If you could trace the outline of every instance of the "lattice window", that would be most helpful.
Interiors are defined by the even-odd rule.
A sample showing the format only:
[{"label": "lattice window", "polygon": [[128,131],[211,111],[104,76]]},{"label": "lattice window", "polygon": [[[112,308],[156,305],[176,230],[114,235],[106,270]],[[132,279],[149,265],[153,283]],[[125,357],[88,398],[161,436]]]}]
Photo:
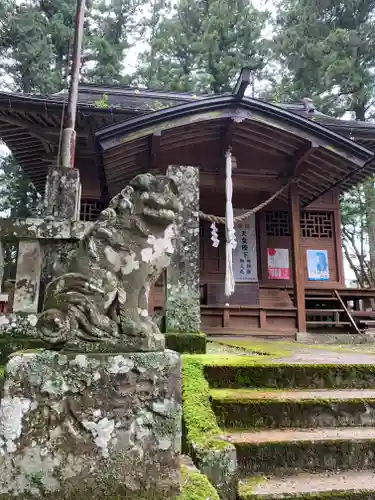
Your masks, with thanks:
[{"label": "lattice window", "polygon": [[269,211],[265,213],[266,229],[266,234],[269,236],[290,236],[291,232],[290,231],[290,217],[288,211]]},{"label": "lattice window", "polygon": [[98,217],[100,213],[105,207],[104,203],[99,200],[93,200],[83,199],[81,201],[80,220],[85,221],[95,221]]},{"label": "lattice window", "polygon": [[300,225],[301,231],[301,237],[308,238],[333,238],[334,230],[334,221],[333,212],[324,212],[306,211],[301,214],[301,221]]}]

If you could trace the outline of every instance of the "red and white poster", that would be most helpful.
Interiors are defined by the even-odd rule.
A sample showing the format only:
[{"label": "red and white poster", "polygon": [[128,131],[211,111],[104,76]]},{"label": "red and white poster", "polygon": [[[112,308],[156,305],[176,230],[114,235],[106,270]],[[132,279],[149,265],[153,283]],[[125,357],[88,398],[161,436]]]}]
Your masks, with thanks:
[{"label": "red and white poster", "polygon": [[290,278],[289,253],[289,249],[268,248],[267,252],[268,254],[268,279],[275,280],[289,280]]}]

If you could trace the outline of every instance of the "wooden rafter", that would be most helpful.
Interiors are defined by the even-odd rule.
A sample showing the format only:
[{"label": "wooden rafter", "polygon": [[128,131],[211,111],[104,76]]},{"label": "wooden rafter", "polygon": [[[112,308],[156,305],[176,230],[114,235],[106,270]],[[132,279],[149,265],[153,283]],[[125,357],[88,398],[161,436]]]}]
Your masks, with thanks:
[{"label": "wooden rafter", "polygon": [[292,163],[291,167],[292,171],[290,172],[292,177],[299,178],[303,174],[306,169],[306,162],[311,155],[319,148],[315,145],[313,143],[309,142],[306,146],[298,150],[294,156],[291,163]]},{"label": "wooden rafter", "polygon": [[[58,137],[60,134],[60,128],[56,127],[43,127],[29,123],[23,121],[13,117],[4,114],[0,114],[0,121],[20,128],[20,129],[27,130],[28,133],[41,140],[47,141],[51,142],[51,139],[48,139],[48,136],[53,137]],[[86,138],[89,133],[80,131],[77,136]]]}]

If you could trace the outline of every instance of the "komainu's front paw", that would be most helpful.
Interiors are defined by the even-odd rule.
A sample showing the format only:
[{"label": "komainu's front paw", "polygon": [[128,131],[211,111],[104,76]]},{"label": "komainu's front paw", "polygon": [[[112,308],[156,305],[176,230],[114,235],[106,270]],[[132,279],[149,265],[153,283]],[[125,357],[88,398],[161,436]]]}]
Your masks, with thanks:
[{"label": "komainu's front paw", "polygon": [[125,335],[137,337],[146,337],[148,332],[146,331],[145,327],[146,326],[141,323],[136,322],[128,318],[125,318],[121,317],[120,320],[120,330],[123,335]]}]

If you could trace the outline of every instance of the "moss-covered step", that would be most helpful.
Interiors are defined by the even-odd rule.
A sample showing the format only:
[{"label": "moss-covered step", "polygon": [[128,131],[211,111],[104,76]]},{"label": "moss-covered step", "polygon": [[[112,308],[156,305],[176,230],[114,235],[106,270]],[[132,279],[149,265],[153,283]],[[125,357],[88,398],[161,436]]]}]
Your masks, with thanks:
[{"label": "moss-covered step", "polygon": [[244,431],[233,431],[224,433],[227,440],[236,446],[238,464],[241,473],[274,475],[313,471],[356,470],[367,470],[375,467],[375,427],[348,427],[343,428],[295,429]]},{"label": "moss-covered step", "polygon": [[310,364],[273,364],[269,362],[257,362],[245,357],[238,357],[238,359],[215,359],[209,362],[205,363],[204,372],[211,388],[259,388],[294,389],[370,389],[375,388],[375,365],[344,365],[320,364],[316,365]]},{"label": "moss-covered step", "polygon": [[203,333],[169,333],[169,332],[165,334],[166,340],[166,348],[176,351],[180,353],[201,354],[205,354],[206,350],[206,335]]},{"label": "moss-covered step", "polygon": [[319,427],[370,426],[375,426],[375,390],[369,389],[356,390],[352,389],[324,390],[326,389],[308,390],[242,389],[211,389],[210,394],[212,407],[214,411],[219,425],[225,428],[258,428]]},{"label": "moss-covered step", "polygon": [[340,472],[313,474],[304,473],[292,476],[284,477],[252,477],[240,481],[239,486],[239,500],[271,500],[282,499],[305,500],[375,500],[375,473],[372,471],[346,471]]}]

